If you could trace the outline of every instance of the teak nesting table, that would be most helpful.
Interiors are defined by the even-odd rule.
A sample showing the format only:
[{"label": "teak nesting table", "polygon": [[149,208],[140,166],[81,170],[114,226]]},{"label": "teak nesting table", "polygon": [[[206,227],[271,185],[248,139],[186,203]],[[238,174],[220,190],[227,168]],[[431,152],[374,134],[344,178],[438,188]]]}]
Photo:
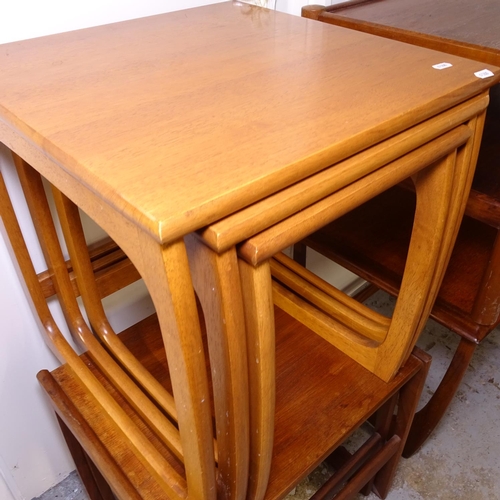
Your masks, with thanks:
[{"label": "teak nesting table", "polygon": [[[467,205],[464,219],[450,263],[431,315],[435,319],[460,335],[461,339],[448,370],[431,400],[418,415],[408,443],[407,453],[410,454],[418,448],[439,422],[456,392],[467,369],[476,347],[500,322],[498,299],[500,295],[500,241],[498,234],[500,223],[500,176],[498,172],[500,161],[500,85],[490,91],[490,100],[476,173]],[[305,7],[302,14],[329,23],[493,64],[500,65],[500,37],[498,29],[500,18],[500,4],[493,0],[482,0],[474,2],[447,0],[414,2],[410,0],[353,0],[327,7],[315,6]],[[397,189],[331,228],[330,249],[330,257],[376,285],[392,293],[397,293],[399,278],[403,271],[405,248],[411,226],[412,197]],[[378,238],[384,227],[392,227],[391,244],[386,239],[383,250]]]},{"label": "teak nesting table", "polygon": [[[359,406],[369,405],[377,393],[387,390],[388,398],[422,368],[411,351],[432,307],[463,214],[479,146],[490,86],[500,80],[500,70],[491,65],[446,55],[451,67],[437,70],[444,57],[441,53],[234,2],[231,2],[0,46],[0,139],[12,152],[49,265],[49,274],[70,324],[88,350],[88,357],[77,357],[61,337],[34,286],[42,278],[24,272],[50,347],[66,364],[53,375],[42,373],[39,380],[54,401],[57,387],[72,387],[97,412],[71,431],[85,433],[91,418],[123,433],[135,457],[168,498],[214,498],[215,493],[228,498],[279,498],[339,443],[329,443],[331,425],[348,405],[353,382],[334,386],[320,398],[325,402],[337,393],[345,399],[332,414],[306,402],[313,385],[342,370],[334,361],[324,374],[322,364],[334,346],[368,381]],[[387,319],[356,303],[283,256],[280,251],[376,195],[411,176],[419,200],[404,282],[393,316]],[[77,206],[103,228],[126,255],[145,282],[154,303],[164,343],[173,398],[155,385],[116,340],[100,303],[99,261],[88,257]],[[132,397],[135,385],[117,387],[155,431],[151,440],[145,440],[141,423],[132,425],[98,377],[114,377],[114,359],[122,363],[154,400]],[[307,425],[320,433],[294,459],[285,454],[295,438],[282,439],[281,423],[288,420],[285,409],[292,400],[301,409],[295,436]],[[69,265],[53,246],[39,174],[53,186],[54,198],[71,259]],[[295,362],[275,361],[275,322],[294,317],[295,325],[277,343],[278,352],[289,338],[304,350]],[[279,394],[285,375],[309,355],[306,330],[325,343],[316,348],[318,365],[303,366],[305,376]],[[114,487],[122,482],[105,453],[105,436],[85,449]],[[102,353],[75,304],[74,293],[80,293],[92,328],[112,354]],[[367,418],[359,408],[343,418],[352,429]],[[15,227],[4,195],[1,214],[7,226]],[[399,436],[384,451],[401,453]],[[157,424],[154,420],[159,406],[170,416]],[[22,268],[27,270],[27,255],[21,250],[16,254]],[[71,411],[68,403],[56,408],[61,419]],[[16,228],[10,232],[14,247],[22,247]],[[210,375],[206,370],[205,349],[209,349]],[[118,374],[115,379],[129,385],[128,377]],[[206,327],[207,348],[199,330]],[[140,334],[129,340],[141,345]],[[312,422],[323,417],[323,428]]]}]

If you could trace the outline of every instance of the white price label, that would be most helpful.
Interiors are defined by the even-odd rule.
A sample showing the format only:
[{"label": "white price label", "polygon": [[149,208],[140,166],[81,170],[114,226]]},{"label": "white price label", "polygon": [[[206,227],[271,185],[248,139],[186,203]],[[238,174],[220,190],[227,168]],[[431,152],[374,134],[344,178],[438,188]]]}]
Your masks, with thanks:
[{"label": "white price label", "polygon": [[482,79],[488,78],[494,76],[494,73],[487,69],[485,69],[474,73],[475,76]]},{"label": "white price label", "polygon": [[452,67],[452,65],[451,63],[443,62],[442,63],[436,64],[432,66],[434,68],[440,70],[445,69],[451,67]]}]

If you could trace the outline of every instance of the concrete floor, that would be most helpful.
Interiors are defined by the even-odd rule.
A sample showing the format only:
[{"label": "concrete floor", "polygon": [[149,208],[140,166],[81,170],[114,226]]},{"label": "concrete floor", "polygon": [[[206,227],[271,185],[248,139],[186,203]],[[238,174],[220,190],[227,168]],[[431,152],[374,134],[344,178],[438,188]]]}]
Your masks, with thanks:
[{"label": "concrete floor", "polygon": [[[433,434],[418,453],[408,460],[401,460],[399,471],[388,500],[425,499],[448,500],[487,500],[500,499],[500,427],[497,420],[500,415],[500,332],[496,329],[477,348],[468,370],[445,416]],[[459,339],[457,335],[433,321],[429,321],[425,330],[419,340],[418,345],[432,356],[433,360],[422,398],[422,402],[429,399],[449,364]],[[392,300],[380,292],[371,302],[383,312],[391,307]]]},{"label": "concrete floor", "polygon": [[[388,500],[491,500],[500,499],[500,425],[496,424],[500,416],[500,332],[495,329],[477,349],[469,369],[446,415],[434,433],[418,453],[408,460],[402,459]],[[451,358],[458,341],[458,336],[430,320],[418,344],[434,358],[422,399],[428,399],[437,385]],[[61,483],[41,496],[37,500],[87,500],[75,473]],[[302,500],[310,497],[317,487],[328,476],[328,469],[322,465],[288,496],[286,500]],[[386,314],[390,313],[393,301],[380,291],[368,302],[371,306]],[[372,500],[378,497],[372,494],[365,499]]]},{"label": "concrete floor", "polygon": [[88,497],[83,488],[76,471],[75,471],[58,484],[40,496],[31,500],[88,500]]}]

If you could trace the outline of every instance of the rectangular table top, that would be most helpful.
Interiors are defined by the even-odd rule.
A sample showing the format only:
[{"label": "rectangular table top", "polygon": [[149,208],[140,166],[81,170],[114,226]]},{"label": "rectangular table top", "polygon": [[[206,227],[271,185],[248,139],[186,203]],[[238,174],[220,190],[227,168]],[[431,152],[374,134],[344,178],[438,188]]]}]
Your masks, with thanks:
[{"label": "rectangular table top", "polygon": [[[423,42],[426,35],[434,39],[438,43],[434,45],[438,49],[498,65],[500,61],[500,2],[495,0],[364,0],[354,0],[335,5],[328,9],[338,17],[396,29],[414,34]],[[464,53],[469,49],[471,53]]]},{"label": "rectangular table top", "polygon": [[[488,68],[495,73],[493,80],[499,81],[499,69],[487,65],[382,38],[235,2],[229,2],[0,46],[0,140],[16,152],[21,137],[99,197],[163,243],[215,221],[448,108],[485,89],[492,81],[476,77],[475,72]],[[445,60],[454,66],[441,70],[432,67]]]}]

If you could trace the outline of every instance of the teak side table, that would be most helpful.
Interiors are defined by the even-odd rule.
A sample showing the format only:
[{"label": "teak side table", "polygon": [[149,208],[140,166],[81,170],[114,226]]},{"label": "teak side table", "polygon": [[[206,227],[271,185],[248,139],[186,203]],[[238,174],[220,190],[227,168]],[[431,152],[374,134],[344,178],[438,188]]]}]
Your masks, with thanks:
[{"label": "teak side table", "polygon": [[[149,498],[244,499],[281,498],[377,409],[383,414],[375,424],[378,436],[361,450],[362,454],[381,453],[351,488],[381,487],[384,495],[404,444],[429,359],[411,353],[437,294],[465,207],[478,152],[490,86],[500,80],[500,68],[448,55],[454,66],[440,72],[441,53],[234,2],[220,4],[0,46],[0,139],[12,152],[48,265],[48,276],[35,276],[7,198],[2,195],[0,208],[37,311],[48,344],[64,364],[52,374],[43,371],[38,377],[58,412],[70,448],[81,453],[96,484],[102,481],[98,468],[113,492],[124,498]],[[413,235],[400,294],[392,318],[385,318],[340,293],[279,252],[410,176],[418,199]],[[163,347],[153,347],[133,328],[118,342],[99,300],[113,283],[99,278],[99,270],[116,252],[123,254],[146,285],[154,303]],[[54,288],[76,340],[88,350],[78,357],[54,325],[39,281]],[[83,210],[117,242],[99,253],[87,248],[77,209]],[[71,262],[64,262],[46,201],[41,176],[50,182]],[[166,387],[132,353],[135,343],[151,367],[158,366],[152,353],[164,352],[160,364],[170,377]],[[79,449],[74,440],[101,432],[105,431]],[[78,404],[84,413],[76,420],[66,418]],[[89,325],[78,308],[76,294],[81,294]],[[307,427],[305,454],[296,448]],[[288,375],[299,369],[302,376],[285,385]],[[346,488],[339,498],[351,498],[356,491]],[[122,467],[136,464],[126,479]],[[297,357],[287,360],[290,344]],[[320,384],[333,379],[328,391]],[[277,325],[288,324],[277,336]]]},{"label": "teak side table", "polygon": [[[500,176],[498,172],[500,157],[500,85],[492,88],[478,164],[460,233],[446,274],[431,315],[435,319],[461,336],[461,340],[446,374],[429,403],[417,414],[405,454],[410,455],[419,448],[439,422],[455,394],[468,367],[476,347],[500,322],[500,309],[497,301],[500,296],[500,251],[498,231],[500,224]],[[303,9],[304,16],[325,22],[493,64],[500,64],[500,37],[498,33],[498,23],[500,19],[500,4],[494,0],[466,1],[354,0],[328,7],[310,6]],[[310,238],[308,244],[389,293],[397,294],[402,273],[414,206],[411,194],[395,190],[333,226],[321,236]],[[391,227],[390,245],[386,238],[383,249],[380,245],[380,236],[387,227]]]}]

